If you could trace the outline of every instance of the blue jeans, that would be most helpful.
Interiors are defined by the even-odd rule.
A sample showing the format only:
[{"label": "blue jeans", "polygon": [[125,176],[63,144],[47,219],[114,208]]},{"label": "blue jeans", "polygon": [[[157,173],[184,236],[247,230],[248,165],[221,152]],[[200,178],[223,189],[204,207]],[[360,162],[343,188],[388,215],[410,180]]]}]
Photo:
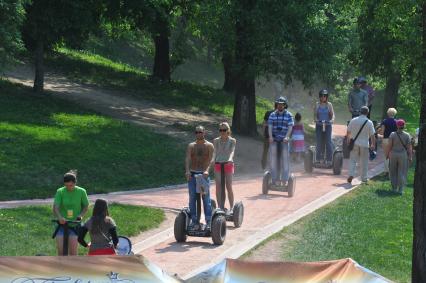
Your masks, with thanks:
[{"label": "blue jeans", "polygon": [[[191,216],[192,223],[197,223],[197,215],[196,202],[197,198],[196,185],[196,180],[194,176],[194,175],[198,174],[202,174],[204,172],[191,172],[191,178],[189,182],[188,181],[189,198],[190,218]],[[205,216],[206,221],[209,222],[211,221],[212,211],[210,195],[209,189],[206,193],[207,194],[201,195],[201,196],[203,203],[204,210]],[[207,181],[210,182],[210,180],[208,177]]]},{"label": "blue jeans", "polygon": [[[289,177],[290,167],[289,148],[289,144],[281,141],[282,152],[280,158],[278,155],[278,142],[274,142],[270,146],[270,152],[271,172],[272,182],[275,182],[279,180],[288,181]],[[282,169],[279,171],[277,170]]]},{"label": "blue jeans", "polygon": [[332,126],[330,125],[326,125],[325,128],[325,132],[322,131],[322,125],[316,125],[316,144],[317,142],[316,151],[316,160],[319,161],[324,159],[324,152],[326,152],[326,161],[332,162],[333,145],[331,137],[332,133]]}]

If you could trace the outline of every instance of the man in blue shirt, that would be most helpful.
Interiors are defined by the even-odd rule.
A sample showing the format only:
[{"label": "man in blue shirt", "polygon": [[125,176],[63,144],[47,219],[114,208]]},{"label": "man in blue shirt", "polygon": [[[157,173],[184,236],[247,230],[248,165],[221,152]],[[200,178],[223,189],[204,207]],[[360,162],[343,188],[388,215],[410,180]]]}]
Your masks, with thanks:
[{"label": "man in blue shirt", "polygon": [[[270,114],[268,121],[268,126],[270,149],[271,174],[273,183],[279,185],[280,180],[284,181],[284,186],[288,182],[290,170],[289,147],[289,143],[290,137],[294,123],[293,117],[291,113],[287,111],[288,105],[286,98],[280,96],[275,102],[277,106],[276,110]],[[281,154],[279,158],[279,152],[278,147],[281,147]],[[281,172],[278,172],[278,168],[280,168]],[[279,159],[280,164],[277,163]]]}]

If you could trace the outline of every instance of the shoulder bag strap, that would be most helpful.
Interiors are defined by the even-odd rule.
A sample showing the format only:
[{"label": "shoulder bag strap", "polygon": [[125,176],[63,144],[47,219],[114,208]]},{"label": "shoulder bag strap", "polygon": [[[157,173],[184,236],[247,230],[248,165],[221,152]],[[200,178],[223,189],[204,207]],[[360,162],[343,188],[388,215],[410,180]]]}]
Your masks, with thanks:
[{"label": "shoulder bag strap", "polygon": [[407,147],[403,142],[398,132],[396,132],[396,134],[398,137],[402,145],[407,152],[408,154],[408,150]]},{"label": "shoulder bag strap", "polygon": [[368,121],[368,118],[363,124],[359,131],[358,132],[354,139],[354,143],[355,142],[362,130],[365,125]]}]

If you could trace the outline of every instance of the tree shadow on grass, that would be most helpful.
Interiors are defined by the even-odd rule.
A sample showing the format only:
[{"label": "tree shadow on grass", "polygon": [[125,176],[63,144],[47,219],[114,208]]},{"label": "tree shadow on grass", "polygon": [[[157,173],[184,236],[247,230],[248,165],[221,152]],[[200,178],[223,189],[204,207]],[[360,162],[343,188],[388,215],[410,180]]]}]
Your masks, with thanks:
[{"label": "tree shadow on grass", "polygon": [[380,189],[379,189],[374,192],[380,197],[396,197],[400,196],[399,194],[390,190]]}]

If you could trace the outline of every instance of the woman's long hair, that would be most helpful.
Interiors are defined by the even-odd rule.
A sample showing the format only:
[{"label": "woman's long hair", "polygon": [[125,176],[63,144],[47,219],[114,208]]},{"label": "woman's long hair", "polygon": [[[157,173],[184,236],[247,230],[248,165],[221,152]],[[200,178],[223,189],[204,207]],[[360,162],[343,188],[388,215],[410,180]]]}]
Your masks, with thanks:
[{"label": "woman's long hair", "polygon": [[102,232],[102,227],[109,221],[108,216],[109,216],[108,205],[107,201],[104,199],[96,199],[95,204],[93,209],[92,220],[92,229],[94,233],[97,233]]}]

